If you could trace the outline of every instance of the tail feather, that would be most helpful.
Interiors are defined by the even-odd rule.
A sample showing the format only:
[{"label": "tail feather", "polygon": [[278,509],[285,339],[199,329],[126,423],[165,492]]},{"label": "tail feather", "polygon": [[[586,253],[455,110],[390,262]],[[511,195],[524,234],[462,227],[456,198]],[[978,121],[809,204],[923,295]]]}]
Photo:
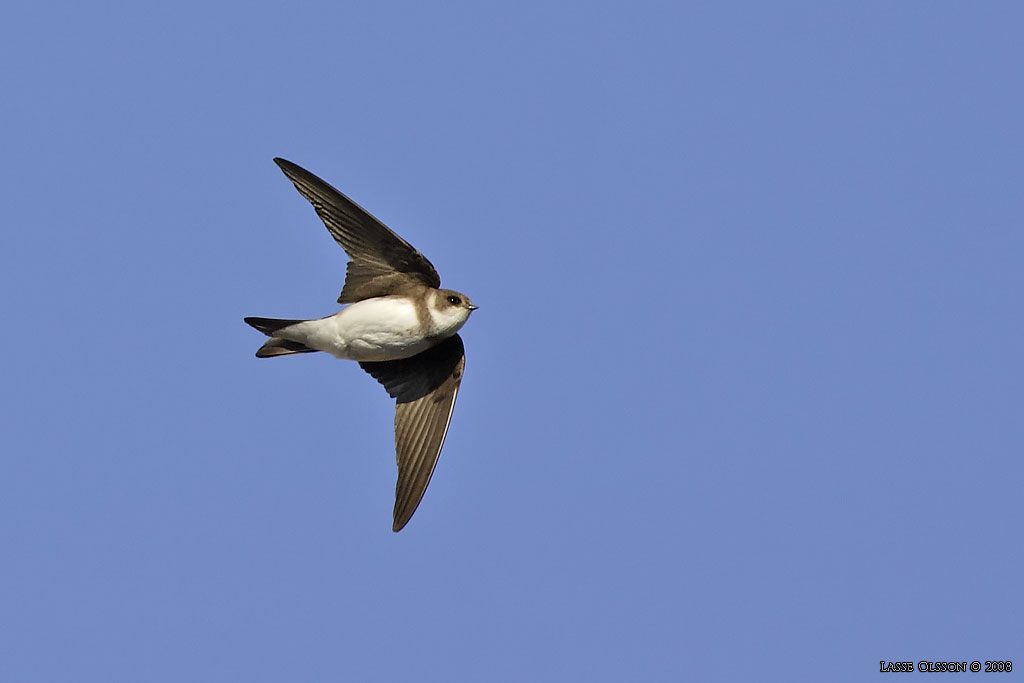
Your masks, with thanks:
[{"label": "tail feather", "polygon": [[243,320],[248,324],[271,338],[257,350],[256,356],[260,358],[271,357],[301,353],[309,353],[317,351],[301,343],[273,336],[278,331],[289,326],[303,321],[299,320],[277,319],[254,317],[248,317]]},{"label": "tail feather", "polygon": [[246,317],[243,321],[268,336],[273,336],[278,330],[303,321],[301,320],[279,319],[255,317]]},{"label": "tail feather", "polygon": [[301,353],[308,353],[315,352],[315,349],[310,348],[300,343],[274,337],[269,340],[260,347],[256,353],[256,357],[262,358]]}]

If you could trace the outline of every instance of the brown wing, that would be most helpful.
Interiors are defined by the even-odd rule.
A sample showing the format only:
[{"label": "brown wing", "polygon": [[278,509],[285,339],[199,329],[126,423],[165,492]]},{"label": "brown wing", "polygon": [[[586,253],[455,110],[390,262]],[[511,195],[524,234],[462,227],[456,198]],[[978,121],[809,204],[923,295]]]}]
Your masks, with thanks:
[{"label": "brown wing", "polygon": [[396,398],[395,435],[398,475],[393,528],[396,532],[402,529],[413,515],[424,494],[438,460],[450,422],[465,366],[464,346],[460,336],[454,335],[432,348],[408,359],[359,364],[383,385],[392,397]]},{"label": "brown wing", "polygon": [[348,197],[315,175],[295,164],[280,158],[273,159],[299,191],[312,205],[337,243],[344,249],[351,259],[347,267],[345,284],[338,300],[339,303],[350,303],[369,298],[399,293],[419,285],[437,288],[441,285],[439,276],[431,263],[412,246]]}]

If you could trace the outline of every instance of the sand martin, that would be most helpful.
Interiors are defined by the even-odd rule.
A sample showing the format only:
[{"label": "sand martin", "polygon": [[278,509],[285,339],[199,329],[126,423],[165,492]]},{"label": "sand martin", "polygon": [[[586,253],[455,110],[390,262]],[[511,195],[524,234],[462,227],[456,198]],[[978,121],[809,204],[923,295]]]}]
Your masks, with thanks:
[{"label": "sand martin", "polygon": [[312,205],[334,239],[350,257],[345,282],[337,302],[348,306],[330,316],[315,320],[290,320],[249,317],[244,321],[270,338],[255,354],[261,358],[321,351],[342,359],[355,360],[396,399],[395,437],[398,472],[393,528],[397,532],[405,526],[420,503],[437,462],[448,429],[465,365],[464,344],[457,333],[477,307],[462,293],[440,288],[440,277],[431,263],[416,249],[349,198],[313,174],[291,162],[276,157],[275,162]]}]

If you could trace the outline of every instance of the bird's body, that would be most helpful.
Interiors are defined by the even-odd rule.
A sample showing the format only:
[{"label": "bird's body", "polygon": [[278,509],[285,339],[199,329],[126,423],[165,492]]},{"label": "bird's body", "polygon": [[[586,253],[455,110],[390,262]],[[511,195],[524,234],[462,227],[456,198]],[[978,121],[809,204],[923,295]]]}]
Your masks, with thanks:
[{"label": "bird's body", "polygon": [[311,321],[248,317],[244,321],[270,337],[256,353],[260,358],[322,351],[341,359],[355,360],[396,399],[395,438],[399,475],[397,483],[393,530],[398,531],[408,522],[425,492],[445,439],[465,366],[464,345],[457,333],[477,307],[463,294],[440,288],[440,279],[432,264],[408,243],[351,200],[313,174],[283,159],[274,160],[313,206],[335,240],[351,257],[339,303],[349,304],[333,315]]},{"label": "bird's body", "polygon": [[300,321],[273,332],[275,337],[298,343],[312,350],[325,352],[340,359],[375,362],[403,359],[416,355],[457,332],[468,319],[470,311],[464,308],[455,308],[438,303],[439,291],[425,288],[419,295],[396,295],[366,299],[349,305],[333,315],[321,319]]}]

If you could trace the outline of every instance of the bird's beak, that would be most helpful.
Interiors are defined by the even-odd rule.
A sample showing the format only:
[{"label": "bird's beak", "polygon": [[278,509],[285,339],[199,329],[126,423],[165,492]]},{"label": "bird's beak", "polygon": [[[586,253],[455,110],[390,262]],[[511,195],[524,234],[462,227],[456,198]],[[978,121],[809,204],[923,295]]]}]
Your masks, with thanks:
[{"label": "bird's beak", "polygon": [[479,307],[475,305],[471,304],[468,306],[468,310],[473,311],[478,309]]}]

